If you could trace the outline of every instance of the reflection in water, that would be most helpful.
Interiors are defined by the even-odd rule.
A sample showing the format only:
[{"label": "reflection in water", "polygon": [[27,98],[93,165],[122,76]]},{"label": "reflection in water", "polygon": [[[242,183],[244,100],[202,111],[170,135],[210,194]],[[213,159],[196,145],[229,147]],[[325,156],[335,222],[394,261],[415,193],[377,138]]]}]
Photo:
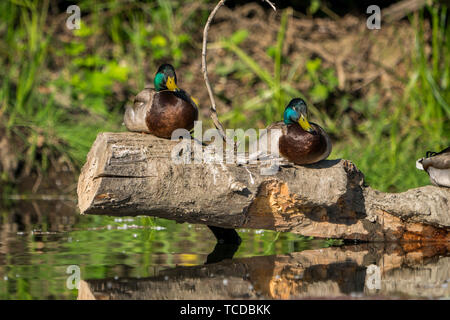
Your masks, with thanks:
[{"label": "reflection in water", "polygon": [[[425,246],[415,244],[401,245],[364,245],[337,247],[328,247],[337,243],[332,241],[312,240],[297,235],[259,230],[239,230],[241,245],[219,244],[206,226],[175,223],[171,221],[146,217],[128,217],[80,216],[71,202],[22,202],[7,210],[0,208],[0,299],[68,299],[85,298],[108,299],[218,299],[239,298],[244,299],[265,298],[284,299],[333,297],[396,298],[412,297],[435,298],[450,297],[448,285],[450,278],[449,244]],[[71,266],[79,267],[81,280],[80,290],[67,288],[68,271]]]},{"label": "reflection in water", "polygon": [[288,255],[278,255],[231,259],[212,264],[190,267],[178,267],[159,272],[156,276],[143,279],[130,278],[118,279],[85,280],[81,282],[78,299],[241,299],[264,298],[279,299],[359,297],[408,298],[433,298],[450,296],[450,259],[449,254],[450,244],[425,246],[418,244],[409,248],[399,245],[379,245],[365,244],[352,246],[325,248],[292,253]]},{"label": "reflection in water", "polygon": [[203,265],[205,262],[214,263],[226,258],[281,254],[329,245],[329,242],[310,240],[297,235],[259,230],[240,230],[239,234],[244,242],[239,246],[219,246],[213,251],[217,243],[215,237],[207,227],[202,225],[180,224],[172,221],[147,217],[128,217],[80,216],[73,202],[28,201],[15,203],[8,209],[2,209],[0,203],[0,300],[7,299],[77,299],[78,290],[68,288],[66,283],[70,274],[66,273],[72,266],[79,267],[82,279],[129,278],[149,278],[157,275],[163,270],[183,266]]},{"label": "reflection in water", "polygon": [[206,264],[216,263],[222,261],[222,260],[231,259],[239,248],[239,244],[231,244],[227,243],[223,244],[218,242],[215,247],[213,251],[207,256],[207,259],[205,263]]}]

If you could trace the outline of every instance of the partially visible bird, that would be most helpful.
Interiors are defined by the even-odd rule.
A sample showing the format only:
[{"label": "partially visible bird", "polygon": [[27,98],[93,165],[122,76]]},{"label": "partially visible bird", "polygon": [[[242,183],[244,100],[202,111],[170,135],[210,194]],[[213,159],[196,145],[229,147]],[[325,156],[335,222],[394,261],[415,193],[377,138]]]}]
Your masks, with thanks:
[{"label": "partially visible bird", "polygon": [[426,156],[417,160],[416,163],[416,167],[417,169],[426,171],[428,173],[431,183],[436,186],[445,187],[450,187],[450,147],[447,148],[437,153],[430,151],[426,152]]},{"label": "partially visible bird", "polygon": [[197,101],[187,93],[177,86],[177,78],[174,67],[169,64],[163,64],[158,69],[154,79],[154,88],[145,88],[136,96],[132,106],[127,106],[124,117],[124,123],[129,131],[133,131],[149,133],[162,138],[171,138],[172,132],[177,129],[181,128],[189,131],[194,128],[194,123],[198,118],[198,110]]},{"label": "partially visible bird", "polygon": [[[296,98],[291,100],[284,110],[283,121],[274,123],[267,127],[267,133],[260,136],[259,148],[256,153],[251,151],[249,159],[252,160],[256,157],[260,159],[271,159],[271,154],[277,143],[279,154],[285,159],[295,164],[302,165],[315,163],[327,158],[331,152],[332,148],[331,140],[325,130],[318,125],[308,121],[308,113],[307,106],[304,100],[300,98]],[[267,139],[267,144],[260,144],[263,139]],[[256,150],[256,146],[252,146],[251,150]]]}]

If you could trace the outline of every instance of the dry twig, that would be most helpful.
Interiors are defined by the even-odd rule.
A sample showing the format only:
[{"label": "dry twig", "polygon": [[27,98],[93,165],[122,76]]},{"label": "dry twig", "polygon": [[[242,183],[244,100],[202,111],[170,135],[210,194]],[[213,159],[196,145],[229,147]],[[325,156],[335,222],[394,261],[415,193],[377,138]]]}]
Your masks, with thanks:
[{"label": "dry twig", "polygon": [[386,20],[387,22],[391,22],[400,20],[412,12],[414,12],[419,10],[426,5],[431,3],[433,1],[425,0],[403,0],[392,5],[382,11],[382,15]]},{"label": "dry twig", "polygon": [[[218,130],[221,136],[226,143],[234,145],[234,143],[227,138],[225,132],[223,125],[220,123],[216,109],[216,104],[213,91],[210,83],[208,78],[207,71],[206,57],[207,53],[207,40],[209,28],[212,21],[218,10],[225,4],[226,0],[220,0],[213,10],[210,14],[205,25],[203,35],[202,58],[202,71],[207,89],[210,98],[211,104],[210,111],[211,117],[215,126]],[[276,11],[276,8],[272,2],[268,0],[261,0],[267,3]]]}]

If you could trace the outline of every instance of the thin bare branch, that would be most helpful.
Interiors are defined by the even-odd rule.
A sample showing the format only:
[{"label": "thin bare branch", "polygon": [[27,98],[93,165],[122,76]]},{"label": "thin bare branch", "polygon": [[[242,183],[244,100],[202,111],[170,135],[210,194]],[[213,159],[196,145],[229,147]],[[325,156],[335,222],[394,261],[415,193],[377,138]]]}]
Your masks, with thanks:
[{"label": "thin bare branch", "polygon": [[215,126],[218,130],[224,141],[228,143],[226,135],[223,127],[218,118],[216,108],[216,104],[213,91],[210,83],[208,78],[207,69],[206,59],[207,51],[207,40],[209,28],[212,21],[216,13],[221,6],[223,6],[226,0],[221,0],[216,6],[213,10],[209,16],[204,29],[203,36],[202,59],[202,70],[204,77],[205,82],[209,96],[211,101],[210,114]]},{"label": "thin bare branch", "polygon": [[267,0],[262,0],[262,1],[267,3],[271,6],[274,11],[276,11],[276,7],[275,6],[271,1]]},{"label": "thin bare branch", "polygon": [[[210,112],[211,117],[215,126],[218,130],[220,134],[225,142],[233,145],[235,143],[226,137],[225,131],[223,125],[219,122],[213,90],[209,81],[207,70],[206,55],[207,57],[207,41],[208,33],[210,25],[218,10],[225,4],[226,0],[220,0],[213,10],[210,14],[205,25],[203,35],[202,58],[202,71],[207,89],[210,99],[211,103]],[[276,12],[276,8],[272,2],[268,0],[263,0],[261,1],[268,3]]]}]

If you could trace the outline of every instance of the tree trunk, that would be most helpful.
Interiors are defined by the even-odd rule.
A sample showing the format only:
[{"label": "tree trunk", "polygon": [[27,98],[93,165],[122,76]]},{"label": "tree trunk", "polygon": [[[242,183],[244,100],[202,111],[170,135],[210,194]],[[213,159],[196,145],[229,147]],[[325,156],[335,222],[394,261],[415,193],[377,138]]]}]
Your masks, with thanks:
[{"label": "tree trunk", "polygon": [[207,163],[176,164],[171,157],[172,148],[179,142],[157,138],[151,135],[127,132],[123,133],[100,133],[88,155],[79,180],[78,187],[79,208],[82,214],[98,214],[116,216],[149,215],[184,222],[197,223],[226,228],[255,228],[298,233],[307,236],[375,241],[419,240],[450,241],[450,189],[431,186],[422,187],[395,194],[380,192],[365,186],[363,174],[348,160],[327,160],[308,166],[285,165],[274,175],[261,175],[261,164],[247,164],[243,165]]}]

